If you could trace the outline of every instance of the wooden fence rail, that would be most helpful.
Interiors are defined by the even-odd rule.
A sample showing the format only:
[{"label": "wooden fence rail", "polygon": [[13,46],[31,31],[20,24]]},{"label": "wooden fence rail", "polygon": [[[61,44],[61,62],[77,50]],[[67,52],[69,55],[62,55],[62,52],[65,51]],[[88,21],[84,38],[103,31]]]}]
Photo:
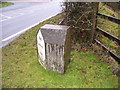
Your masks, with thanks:
[{"label": "wooden fence rail", "polygon": [[[120,39],[109,33],[102,29],[98,27],[96,29],[97,32],[103,35],[109,39],[116,42],[120,47]],[[97,43],[97,44],[101,45],[104,50],[108,52],[109,55],[115,59],[118,63],[119,65],[120,63],[120,57],[116,55],[116,54],[111,51],[100,42],[99,41],[95,39],[95,40]],[[108,19],[108,20],[118,24],[120,24],[120,19],[118,19],[114,17],[105,15],[100,13],[97,13],[97,15],[104,19]]]},{"label": "wooden fence rail", "polygon": [[115,17],[105,15],[105,14],[98,13],[96,14],[102,18],[107,19],[118,24],[120,24],[120,19],[119,19]]},{"label": "wooden fence rail", "polygon": [[[116,42],[116,44],[120,46],[120,39],[109,33],[102,29],[98,27],[96,27],[97,34],[98,33],[99,33],[103,35],[109,39]],[[120,57],[118,56],[110,50],[104,45],[99,41],[95,39],[95,42],[99,45],[101,45],[104,50],[108,52],[109,55],[115,59],[118,63],[119,65],[120,63]],[[116,17],[109,16],[102,14],[98,13],[96,14],[102,18],[107,19],[115,23],[120,24],[120,19],[114,18]],[[62,25],[65,20],[65,18],[64,18],[58,23],[61,25]]]},{"label": "wooden fence rail", "polygon": [[96,31],[100,33],[111,40],[115,41],[120,47],[120,39],[114,36],[109,33],[98,27],[97,26]]},{"label": "wooden fence rail", "polygon": [[96,43],[102,46],[103,49],[108,52],[109,55],[115,59],[118,63],[119,65],[120,63],[120,57],[116,55],[116,54],[111,51],[100,42],[99,41],[95,39]]}]

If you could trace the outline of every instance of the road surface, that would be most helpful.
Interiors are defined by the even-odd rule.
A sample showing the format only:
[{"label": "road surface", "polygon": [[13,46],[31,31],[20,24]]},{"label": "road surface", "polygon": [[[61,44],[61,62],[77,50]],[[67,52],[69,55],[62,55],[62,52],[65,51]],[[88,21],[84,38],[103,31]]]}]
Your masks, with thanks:
[{"label": "road surface", "polygon": [[2,47],[8,44],[9,43],[21,34],[23,33],[30,28],[47,19],[61,12],[61,9],[60,2],[50,1],[52,2],[14,2],[14,5],[2,8],[0,10],[2,10],[2,12],[0,14],[0,28],[2,28],[2,45],[0,47]]}]

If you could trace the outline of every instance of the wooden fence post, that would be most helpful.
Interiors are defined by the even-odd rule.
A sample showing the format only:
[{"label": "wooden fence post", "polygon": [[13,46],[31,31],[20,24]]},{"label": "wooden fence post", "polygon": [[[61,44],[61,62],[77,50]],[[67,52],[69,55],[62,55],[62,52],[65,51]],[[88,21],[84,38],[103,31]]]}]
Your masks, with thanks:
[{"label": "wooden fence post", "polygon": [[97,2],[95,3],[95,7],[94,14],[96,15],[93,15],[93,30],[91,32],[91,37],[90,42],[93,42],[95,38],[96,35],[95,34],[97,26],[97,16],[99,4],[99,2]]}]

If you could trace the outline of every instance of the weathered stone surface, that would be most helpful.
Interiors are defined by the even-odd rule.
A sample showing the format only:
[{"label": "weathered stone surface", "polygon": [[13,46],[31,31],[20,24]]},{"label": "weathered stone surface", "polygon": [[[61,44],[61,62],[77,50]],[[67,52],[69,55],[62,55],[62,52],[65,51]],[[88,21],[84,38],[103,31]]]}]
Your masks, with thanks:
[{"label": "weathered stone surface", "polygon": [[39,57],[39,61],[43,67],[47,70],[51,70],[56,71],[62,74],[64,73],[67,66],[69,62],[70,56],[70,51],[71,37],[70,30],[68,26],[60,25],[55,25],[47,24],[45,25],[39,29],[39,31],[37,37],[38,53]]}]

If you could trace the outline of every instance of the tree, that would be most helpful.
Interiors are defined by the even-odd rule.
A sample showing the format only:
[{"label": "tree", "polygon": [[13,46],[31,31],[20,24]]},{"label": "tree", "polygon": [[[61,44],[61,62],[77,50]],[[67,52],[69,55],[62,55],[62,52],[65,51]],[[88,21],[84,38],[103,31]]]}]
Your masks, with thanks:
[{"label": "tree", "polygon": [[97,18],[96,16],[98,7],[98,3],[92,2],[64,2],[63,4],[64,8],[63,9],[66,14],[66,22],[67,22],[66,24],[70,26],[71,26],[72,33],[72,37],[75,42],[87,41],[91,41],[91,42],[93,41],[96,25],[96,18]]}]

